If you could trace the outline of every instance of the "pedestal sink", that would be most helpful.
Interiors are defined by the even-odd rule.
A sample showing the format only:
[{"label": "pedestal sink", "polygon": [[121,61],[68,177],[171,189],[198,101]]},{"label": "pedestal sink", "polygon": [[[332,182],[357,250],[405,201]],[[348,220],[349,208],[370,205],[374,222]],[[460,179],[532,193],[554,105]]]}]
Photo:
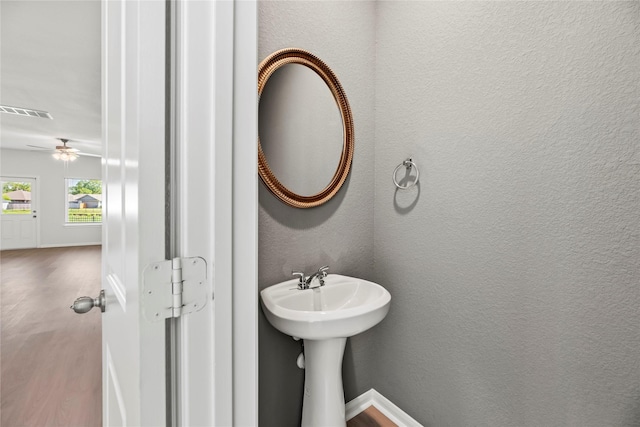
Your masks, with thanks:
[{"label": "pedestal sink", "polygon": [[280,331],[288,335],[304,340],[305,366],[305,380],[303,406],[302,427],[320,426],[324,427],[345,426],[345,406],[342,379],[342,359],[347,338],[367,330],[381,321],[387,314],[391,298],[389,292],[378,284],[361,279],[330,273],[324,280],[325,285],[310,289],[300,290],[296,279],[273,285],[261,291],[261,299],[264,313],[271,324]]}]

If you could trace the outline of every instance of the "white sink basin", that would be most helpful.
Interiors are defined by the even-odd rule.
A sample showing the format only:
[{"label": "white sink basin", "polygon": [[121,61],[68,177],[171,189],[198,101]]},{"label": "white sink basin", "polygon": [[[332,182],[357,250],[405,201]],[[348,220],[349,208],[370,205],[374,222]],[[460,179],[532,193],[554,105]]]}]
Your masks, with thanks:
[{"label": "white sink basin", "polygon": [[376,283],[356,278],[334,274],[329,274],[324,280],[326,285],[313,289],[301,290],[297,289],[297,278],[271,286],[261,291],[261,299],[266,317],[275,328],[286,334],[303,339],[319,340],[330,338],[349,337],[365,331],[380,322],[387,314],[391,298],[388,291]]},{"label": "white sink basin", "polygon": [[271,286],[261,291],[261,299],[266,317],[274,327],[284,333],[304,340],[304,355],[305,383],[301,427],[329,426],[334,427],[346,427],[344,395],[341,372],[343,355],[347,338],[369,329],[381,321],[387,314],[391,298],[388,291],[376,283],[352,277],[330,274],[324,278],[325,286],[303,290],[298,289],[298,279],[294,279]]}]

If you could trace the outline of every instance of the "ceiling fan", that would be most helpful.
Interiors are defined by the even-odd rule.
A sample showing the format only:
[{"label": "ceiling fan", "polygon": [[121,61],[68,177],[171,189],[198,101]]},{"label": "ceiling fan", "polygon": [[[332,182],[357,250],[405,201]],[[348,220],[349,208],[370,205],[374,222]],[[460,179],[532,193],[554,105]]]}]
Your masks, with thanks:
[{"label": "ceiling fan", "polygon": [[52,152],[52,156],[57,160],[68,161],[75,161],[79,156],[102,157],[99,155],[93,154],[80,152],[79,150],[71,147],[67,145],[69,140],[65,138],[57,138],[63,145],[57,145],[54,150],[44,147],[33,145],[27,144],[27,146],[33,148],[42,150],[46,150]]}]

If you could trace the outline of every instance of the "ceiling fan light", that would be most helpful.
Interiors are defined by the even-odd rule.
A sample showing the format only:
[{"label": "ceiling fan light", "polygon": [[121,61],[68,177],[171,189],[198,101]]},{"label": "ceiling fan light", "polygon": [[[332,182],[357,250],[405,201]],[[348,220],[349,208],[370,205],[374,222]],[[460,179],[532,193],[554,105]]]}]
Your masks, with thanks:
[{"label": "ceiling fan light", "polygon": [[71,161],[75,161],[79,156],[78,154],[65,147],[66,148],[57,148],[56,152],[51,155],[57,160],[61,160],[65,162]]}]

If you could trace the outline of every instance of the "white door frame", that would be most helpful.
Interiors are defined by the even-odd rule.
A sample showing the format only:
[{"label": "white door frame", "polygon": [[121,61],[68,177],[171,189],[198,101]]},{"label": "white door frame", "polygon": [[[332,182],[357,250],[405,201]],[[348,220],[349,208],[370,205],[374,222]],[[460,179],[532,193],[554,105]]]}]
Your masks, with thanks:
[{"label": "white door frame", "polygon": [[208,262],[208,276],[214,299],[201,311],[184,317],[179,322],[179,369],[177,381],[179,386],[178,425],[256,426],[258,422],[258,361],[257,320],[258,310],[257,258],[257,1],[234,0],[210,2],[186,1],[176,3],[176,77],[174,85],[178,189],[178,251],[180,256],[203,256]]},{"label": "white door frame", "polygon": [[257,156],[258,118],[257,76],[258,64],[258,28],[257,1],[236,1],[233,38],[234,42],[233,165],[233,206],[234,212],[233,235],[233,294],[234,378],[234,426],[258,426],[258,312],[259,308],[258,291],[258,179]]}]

